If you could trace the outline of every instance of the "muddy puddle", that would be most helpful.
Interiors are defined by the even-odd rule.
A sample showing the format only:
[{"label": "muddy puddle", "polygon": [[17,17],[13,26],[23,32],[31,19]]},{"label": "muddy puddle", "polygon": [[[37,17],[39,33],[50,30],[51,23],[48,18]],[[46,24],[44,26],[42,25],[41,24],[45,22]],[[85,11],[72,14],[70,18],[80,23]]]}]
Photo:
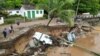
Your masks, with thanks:
[{"label": "muddy puddle", "polygon": [[[88,33],[84,36],[80,36],[82,37],[77,38],[76,44],[78,44],[78,45],[90,50],[100,54],[100,31],[93,31],[90,33]],[[70,47],[66,47],[60,46],[62,47],[52,47],[48,48],[46,52],[47,54],[47,56],[94,56],[94,55],[77,47],[73,47],[69,46]],[[21,53],[19,54],[23,53],[23,52],[25,48],[25,47],[31,38],[34,31],[29,32],[31,33],[25,35],[15,43],[15,46],[14,46],[16,50],[16,52]],[[57,36],[59,36],[61,32],[66,31],[68,31],[66,29],[68,28],[64,27],[55,27],[57,28],[53,27],[51,29],[50,27],[48,31],[46,28],[46,33],[43,28],[36,28],[35,31],[37,31],[45,33],[50,34],[56,37]]]}]

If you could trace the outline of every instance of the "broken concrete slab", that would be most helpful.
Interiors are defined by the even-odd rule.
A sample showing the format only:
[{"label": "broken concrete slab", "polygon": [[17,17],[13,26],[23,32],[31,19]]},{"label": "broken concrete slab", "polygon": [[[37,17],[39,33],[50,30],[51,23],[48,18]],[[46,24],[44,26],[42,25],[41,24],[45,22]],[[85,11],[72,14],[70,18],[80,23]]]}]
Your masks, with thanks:
[{"label": "broken concrete slab", "polygon": [[0,55],[3,54],[5,54],[6,53],[6,49],[0,49]]},{"label": "broken concrete slab", "polygon": [[52,45],[53,44],[51,38],[50,40],[50,36],[49,35],[38,32],[34,32],[36,33],[33,35],[33,39],[34,38],[38,40],[43,42],[43,44],[48,44]]}]

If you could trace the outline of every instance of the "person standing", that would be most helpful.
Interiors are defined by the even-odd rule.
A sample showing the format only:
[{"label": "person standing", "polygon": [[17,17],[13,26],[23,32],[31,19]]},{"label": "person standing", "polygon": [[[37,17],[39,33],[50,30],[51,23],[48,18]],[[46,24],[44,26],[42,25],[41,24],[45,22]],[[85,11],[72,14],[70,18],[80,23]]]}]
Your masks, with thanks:
[{"label": "person standing", "polygon": [[17,23],[18,27],[20,24],[19,20]]},{"label": "person standing", "polygon": [[7,30],[6,27],[3,31],[3,35],[5,39],[7,36]]},{"label": "person standing", "polygon": [[10,28],[10,33],[14,32],[13,25],[11,25]]}]

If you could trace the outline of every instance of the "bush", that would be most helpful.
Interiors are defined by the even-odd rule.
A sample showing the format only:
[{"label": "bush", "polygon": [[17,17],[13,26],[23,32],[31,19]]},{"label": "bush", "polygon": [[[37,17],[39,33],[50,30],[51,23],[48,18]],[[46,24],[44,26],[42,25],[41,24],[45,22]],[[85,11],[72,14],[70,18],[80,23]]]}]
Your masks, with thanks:
[{"label": "bush", "polygon": [[24,18],[22,17],[14,17],[10,16],[12,17],[5,18],[5,24],[12,24],[16,22],[17,20],[22,21],[23,21]]},{"label": "bush", "polygon": [[11,24],[15,23],[15,19],[6,19],[5,22],[5,24]]},{"label": "bush", "polygon": [[8,17],[8,13],[4,11],[0,11],[0,14],[6,18]]},{"label": "bush", "polygon": [[46,14],[45,14],[42,16],[46,19],[48,19],[48,15]]},{"label": "bush", "polygon": [[20,15],[15,15],[17,14],[13,15],[9,15],[8,17],[10,18],[17,17],[23,17]]}]

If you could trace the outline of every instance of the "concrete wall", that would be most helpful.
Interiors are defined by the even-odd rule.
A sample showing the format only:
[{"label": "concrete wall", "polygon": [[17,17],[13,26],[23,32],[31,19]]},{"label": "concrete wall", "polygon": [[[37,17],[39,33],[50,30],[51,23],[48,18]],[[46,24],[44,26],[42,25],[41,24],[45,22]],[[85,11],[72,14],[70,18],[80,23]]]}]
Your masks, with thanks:
[{"label": "concrete wall", "polygon": [[19,15],[21,14],[20,10],[8,10],[7,13],[8,11],[9,15],[16,15],[14,14]]},{"label": "concrete wall", "polygon": [[[29,10],[25,10],[26,16],[27,18],[28,16],[28,15],[27,11],[31,11],[31,19],[32,17],[32,11],[35,11],[35,18],[38,18],[43,17],[44,13],[44,10]],[[37,14],[37,11],[40,13]],[[43,12],[41,14],[40,11],[41,11]]]},{"label": "concrete wall", "polygon": [[24,18],[24,14],[25,10],[22,6],[20,9],[20,13],[22,17],[23,16]]},{"label": "concrete wall", "polygon": [[[35,18],[43,17],[44,14],[44,10],[39,10],[35,10]],[[38,15],[36,11],[39,11],[39,14],[38,12]],[[42,15],[40,12],[40,11],[42,11]]]},{"label": "concrete wall", "polygon": [[[19,15],[20,15],[24,17],[24,11],[26,13],[26,17],[28,17],[28,16],[27,13],[28,15],[27,11],[31,11],[31,19],[33,16],[32,15],[32,11],[35,11],[35,18],[43,17],[44,13],[44,10],[42,9],[39,10],[35,9],[29,10],[25,10],[22,6],[20,10],[10,10],[6,11],[10,14],[8,15],[16,15],[14,14]],[[37,12],[38,10],[38,14]],[[42,10],[42,14],[41,12]]]},{"label": "concrete wall", "polygon": [[3,24],[4,22],[4,18],[2,17],[0,17],[0,24]]}]

